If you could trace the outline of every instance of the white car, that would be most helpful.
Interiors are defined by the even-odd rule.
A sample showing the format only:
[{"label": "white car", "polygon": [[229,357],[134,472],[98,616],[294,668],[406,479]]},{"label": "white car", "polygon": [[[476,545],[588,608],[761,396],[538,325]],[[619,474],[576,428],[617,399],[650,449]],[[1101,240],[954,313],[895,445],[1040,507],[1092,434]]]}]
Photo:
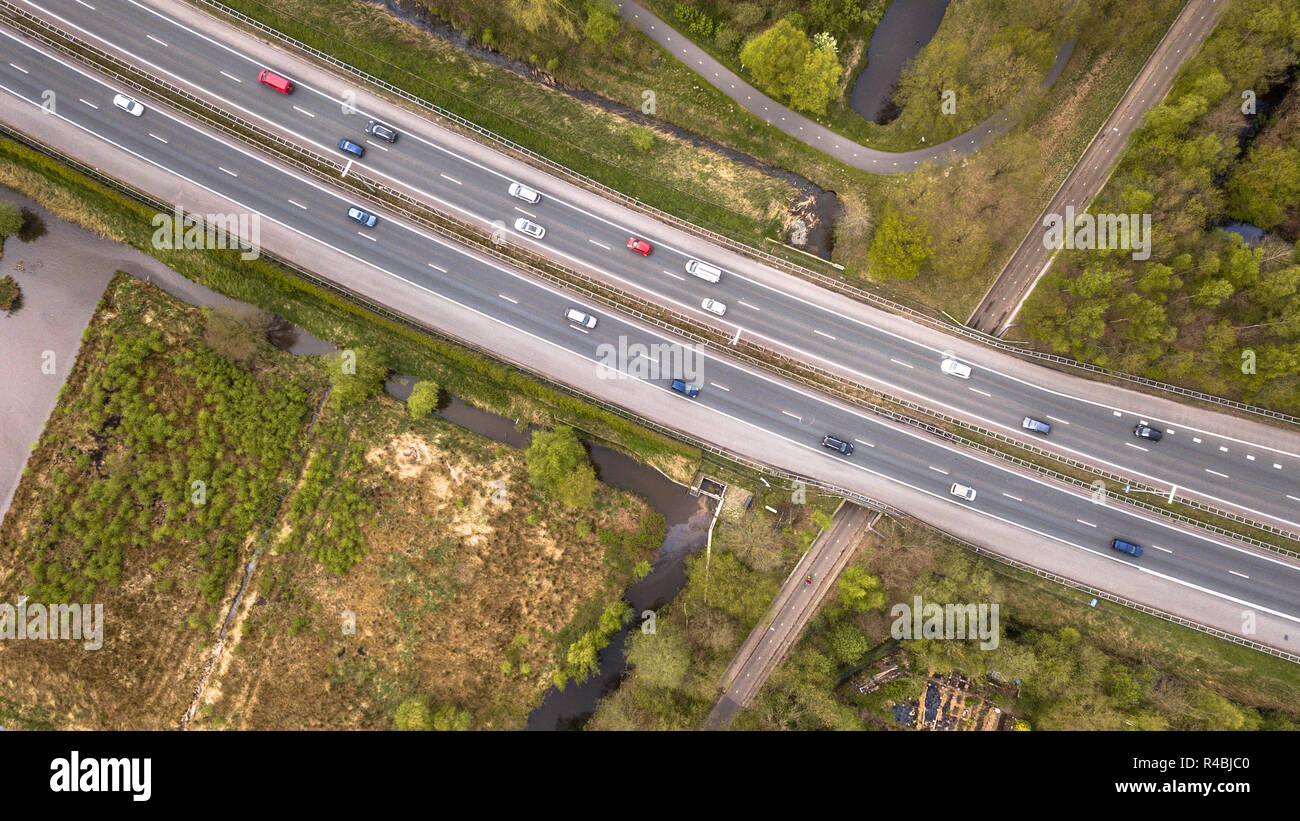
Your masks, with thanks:
[{"label": "white car", "polygon": [[976,498],[976,492],[973,488],[957,483],[953,483],[950,489],[950,493],[954,496],[961,498],[969,502]]},{"label": "white car", "polygon": [[971,367],[953,358],[945,358],[940,366],[943,373],[965,379],[969,378],[971,374]]},{"label": "white car", "polygon": [[565,316],[568,321],[578,326],[590,329],[595,327],[597,323],[596,317],[574,308],[568,308],[565,312]]},{"label": "white car", "polygon": [[113,104],[117,107],[136,117],[140,117],[145,112],[145,107],[139,102],[123,94],[118,93],[113,99]]},{"label": "white car", "polygon": [[545,229],[525,218],[518,218],[514,224],[514,228],[521,233],[528,235],[540,240],[545,236]]},{"label": "white car", "polygon": [[512,196],[533,204],[540,202],[541,197],[540,193],[517,182],[512,182],[507,192]]},{"label": "white car", "polygon": [[725,304],[711,298],[707,298],[702,301],[701,306],[704,310],[711,312],[719,316],[723,316],[725,314],[727,307]]}]

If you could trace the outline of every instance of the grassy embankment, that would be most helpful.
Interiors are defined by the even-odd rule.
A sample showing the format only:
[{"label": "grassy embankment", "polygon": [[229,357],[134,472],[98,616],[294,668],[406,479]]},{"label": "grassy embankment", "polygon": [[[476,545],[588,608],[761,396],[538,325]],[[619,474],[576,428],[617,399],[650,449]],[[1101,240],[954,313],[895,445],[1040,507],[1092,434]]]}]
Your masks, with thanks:
[{"label": "grassy embankment", "polygon": [[5,714],[23,727],[48,723],[67,728],[166,728],[183,714],[258,533],[271,532],[241,608],[229,623],[224,654],[204,692],[196,728],[386,728],[402,700],[417,694],[466,712],[475,727],[519,727],[558,673],[572,669],[568,651],[620,597],[663,538],[663,519],[635,496],[600,485],[592,509],[571,509],[532,489],[522,454],[435,418],[413,420],[400,403],[381,395],[347,411],[327,403],[313,434],[305,437],[307,421],[324,393],[325,377],[311,362],[258,343],[248,362],[233,361],[209,343],[210,319],[138,280],[119,274],[101,301],[63,395],[35,450],[0,536],[5,600],[26,593],[35,602],[92,601],[105,605],[104,647],[87,652],[79,642],[12,642],[0,660],[8,698]]}]

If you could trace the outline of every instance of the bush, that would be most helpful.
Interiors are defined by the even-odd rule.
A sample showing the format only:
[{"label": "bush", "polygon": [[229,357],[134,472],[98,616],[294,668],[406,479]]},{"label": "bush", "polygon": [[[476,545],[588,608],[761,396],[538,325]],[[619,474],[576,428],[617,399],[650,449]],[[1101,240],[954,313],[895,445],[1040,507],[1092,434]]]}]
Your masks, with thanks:
[{"label": "bush", "polygon": [[25,221],[21,210],[15,203],[5,201],[0,203],[0,243],[5,238],[20,231]]},{"label": "bush", "polygon": [[381,391],[390,369],[387,353],[371,347],[359,346],[352,349],[344,349],[322,358],[333,387],[330,401],[342,410],[353,407]]},{"label": "bush", "polygon": [[407,400],[408,411],[413,418],[427,418],[437,407],[441,389],[437,383],[425,380],[417,382]]},{"label": "bush", "polygon": [[433,716],[424,697],[417,696],[408,699],[398,706],[394,715],[394,722],[398,730],[407,731],[429,730],[433,728]]},{"label": "bush", "polygon": [[21,306],[21,290],[19,286],[12,276],[6,275],[0,281],[0,311],[11,312]]},{"label": "bush", "polygon": [[584,36],[599,49],[604,49],[608,44],[619,32],[620,23],[617,5],[611,0],[588,0],[585,6],[587,20],[584,29]]},{"label": "bush", "polygon": [[540,431],[534,434],[532,441],[524,455],[531,482],[537,489],[571,507],[588,509],[592,507],[598,487],[598,482],[584,447],[571,427],[559,426],[552,431]]},{"label": "bush", "polygon": [[724,53],[729,54],[735,52],[741,41],[742,35],[734,29],[725,25],[720,25],[716,30],[714,37],[714,41],[717,48]]},{"label": "bush", "polygon": [[629,133],[629,139],[634,147],[639,151],[643,153],[647,152],[653,147],[654,141],[654,133],[652,129],[642,126],[638,126],[631,129]]}]

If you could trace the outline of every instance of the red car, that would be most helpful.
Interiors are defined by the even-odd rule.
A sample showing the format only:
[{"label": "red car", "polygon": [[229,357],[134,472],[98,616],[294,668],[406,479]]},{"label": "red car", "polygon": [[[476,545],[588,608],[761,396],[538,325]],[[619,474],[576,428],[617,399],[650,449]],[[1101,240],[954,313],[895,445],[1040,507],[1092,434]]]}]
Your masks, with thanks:
[{"label": "red car", "polygon": [[630,237],[627,241],[626,247],[648,257],[651,253],[653,248],[649,242],[635,237]]},{"label": "red car", "polygon": [[262,69],[258,76],[258,81],[287,95],[292,93],[294,89],[294,84],[288,79],[266,69]]}]

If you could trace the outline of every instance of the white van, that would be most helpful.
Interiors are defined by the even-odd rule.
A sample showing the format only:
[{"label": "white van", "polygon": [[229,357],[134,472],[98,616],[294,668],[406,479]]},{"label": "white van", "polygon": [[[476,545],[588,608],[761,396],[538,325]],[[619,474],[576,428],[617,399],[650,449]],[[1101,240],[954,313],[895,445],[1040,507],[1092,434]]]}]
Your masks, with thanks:
[{"label": "white van", "polygon": [[685,270],[690,274],[711,283],[718,283],[722,274],[722,269],[708,263],[692,259],[685,265]]}]

